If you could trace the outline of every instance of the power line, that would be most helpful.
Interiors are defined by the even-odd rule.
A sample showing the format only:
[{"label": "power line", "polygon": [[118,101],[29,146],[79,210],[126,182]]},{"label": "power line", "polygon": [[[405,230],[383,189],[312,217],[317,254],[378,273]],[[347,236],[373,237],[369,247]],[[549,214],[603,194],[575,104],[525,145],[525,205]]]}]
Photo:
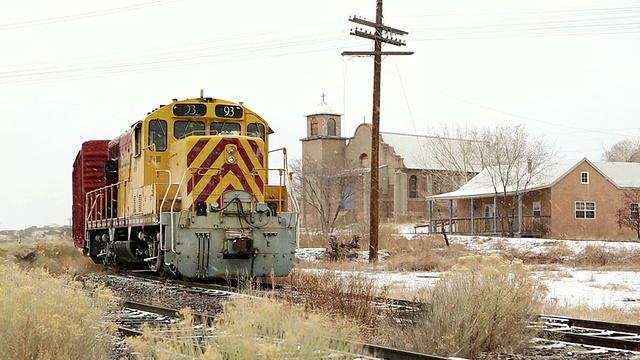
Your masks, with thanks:
[{"label": "power line", "polygon": [[582,132],[595,133],[604,135],[617,136],[627,136],[627,134],[621,134],[585,128],[551,122],[537,119],[525,116],[512,113],[507,111],[501,110],[487,106],[468,100],[455,96],[445,93],[441,91],[430,88],[421,84],[413,82],[415,84],[425,89],[430,91],[455,100],[481,108],[512,117],[553,126],[575,130],[578,130]]},{"label": "power line", "polygon": [[21,28],[45,25],[56,23],[72,21],[80,19],[114,14],[122,12],[131,11],[152,7],[159,6],[182,1],[183,0],[160,0],[158,1],[150,2],[141,4],[137,4],[97,11],[68,15],[57,17],[20,22],[0,25],[0,31],[6,31]]}]

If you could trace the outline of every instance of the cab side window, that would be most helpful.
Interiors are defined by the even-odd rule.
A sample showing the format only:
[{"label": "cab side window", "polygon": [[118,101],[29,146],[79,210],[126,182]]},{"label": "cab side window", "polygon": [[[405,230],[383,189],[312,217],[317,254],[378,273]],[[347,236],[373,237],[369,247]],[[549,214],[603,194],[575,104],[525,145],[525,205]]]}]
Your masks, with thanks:
[{"label": "cab side window", "polygon": [[141,123],[137,123],[134,128],[133,135],[133,154],[135,157],[140,156],[142,148],[142,125]]},{"label": "cab side window", "polygon": [[247,132],[249,136],[252,136],[259,137],[264,140],[265,138],[265,127],[263,124],[257,123],[249,123],[247,127]]},{"label": "cab side window", "polygon": [[149,146],[155,145],[155,151],[165,151],[167,148],[167,124],[165,120],[156,119],[149,121],[149,127],[148,140]]}]

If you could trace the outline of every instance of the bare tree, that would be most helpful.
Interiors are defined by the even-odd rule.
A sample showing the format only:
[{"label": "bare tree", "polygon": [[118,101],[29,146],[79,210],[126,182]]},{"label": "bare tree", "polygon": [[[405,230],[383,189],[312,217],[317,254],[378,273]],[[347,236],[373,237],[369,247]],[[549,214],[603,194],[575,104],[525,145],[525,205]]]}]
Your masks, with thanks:
[{"label": "bare tree", "polygon": [[458,188],[482,170],[486,172],[496,197],[502,197],[501,209],[496,209],[500,215],[503,224],[502,229],[503,235],[513,236],[515,229],[515,220],[518,209],[518,201],[528,189],[531,183],[544,174],[544,170],[555,162],[556,149],[542,137],[533,137],[527,133],[524,125],[507,126],[499,125],[493,128],[479,128],[457,127],[450,130],[446,126],[435,132],[436,136],[431,148],[425,152],[444,169],[449,170],[435,174]]},{"label": "bare tree", "polygon": [[[555,162],[556,154],[556,149],[541,136],[536,138],[527,133],[524,125],[507,126],[498,124],[494,129],[486,129],[478,133],[482,145],[479,152],[480,163],[486,166],[487,172],[496,195],[502,197],[502,210],[500,214],[502,221],[507,223],[507,236],[514,236],[514,225],[520,199],[532,183],[545,174],[545,169]],[[503,225],[502,230],[504,236],[505,229]]]},{"label": "bare tree", "polygon": [[304,172],[301,159],[295,159],[291,161],[290,166],[295,175],[293,184],[294,190],[298,193],[303,205],[304,209],[313,210],[313,215],[306,211],[307,218],[314,217],[324,236],[333,232],[336,226],[336,222],[345,206],[353,201],[353,188],[351,182],[352,178],[341,169],[336,166],[320,166],[311,162],[304,165]]},{"label": "bare tree", "polygon": [[629,191],[622,192],[620,199],[620,203],[616,215],[616,221],[620,228],[627,228],[635,230],[638,239],[640,239],[640,192],[636,191]]},{"label": "bare tree", "polygon": [[478,140],[479,136],[479,130],[462,126],[457,126],[450,128],[444,124],[441,128],[431,130],[432,136],[429,141],[424,147],[424,151],[419,154],[420,158],[418,161],[422,164],[425,169],[429,169],[429,173],[437,183],[442,184],[443,188],[452,190],[458,188],[466,183],[484,168],[478,156],[480,147],[482,143]]},{"label": "bare tree", "polygon": [[602,156],[602,161],[615,162],[640,162],[640,139],[624,139],[605,149],[604,147],[604,152]]}]

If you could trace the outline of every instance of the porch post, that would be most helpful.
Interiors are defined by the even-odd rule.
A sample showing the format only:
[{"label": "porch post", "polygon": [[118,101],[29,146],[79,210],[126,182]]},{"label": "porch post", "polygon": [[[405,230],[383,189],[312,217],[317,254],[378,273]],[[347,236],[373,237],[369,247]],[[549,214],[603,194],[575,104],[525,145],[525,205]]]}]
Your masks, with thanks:
[{"label": "porch post", "polygon": [[518,233],[522,234],[522,223],[523,219],[522,214],[522,194],[519,194],[518,197]]},{"label": "porch post", "polygon": [[473,198],[471,198],[471,207],[470,212],[471,216],[471,234],[474,235],[474,225],[475,207],[475,199]]},{"label": "porch post", "polygon": [[450,199],[449,202],[449,224],[450,228],[449,229],[449,233],[453,234],[453,221],[452,223],[453,215],[453,199]]},{"label": "porch post", "polygon": [[428,207],[429,225],[429,233],[432,233],[433,229],[433,222],[434,224],[433,217],[433,200],[428,200]]},{"label": "porch post", "polygon": [[497,224],[497,198],[498,197],[494,196],[494,200],[493,215],[493,233],[497,233]]}]

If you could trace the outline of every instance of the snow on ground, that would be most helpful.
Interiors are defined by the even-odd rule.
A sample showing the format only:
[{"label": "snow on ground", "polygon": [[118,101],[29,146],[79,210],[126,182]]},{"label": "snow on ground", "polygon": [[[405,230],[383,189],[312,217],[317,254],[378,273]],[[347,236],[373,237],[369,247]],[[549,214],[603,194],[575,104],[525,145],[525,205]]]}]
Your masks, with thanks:
[{"label": "snow on ground", "polygon": [[[555,266],[551,270],[541,271],[537,269],[534,273],[548,288],[547,300],[555,301],[560,305],[588,305],[593,308],[610,307],[625,309],[640,307],[640,273],[636,271],[612,271],[584,270]],[[603,250],[610,250],[614,251],[625,250],[640,251],[640,242],[590,241],[569,241],[553,239],[473,237],[469,236],[449,236],[449,242],[461,244],[474,253],[485,254],[495,253],[507,247],[516,248],[520,251],[532,254],[541,253],[548,253],[553,246],[561,246],[577,255],[588,246],[593,246]],[[372,272],[365,275],[371,276],[381,285],[389,285],[395,288],[402,288],[410,290],[431,286],[438,280],[440,273],[434,272]],[[309,261],[315,261],[321,257],[325,249],[321,248],[299,249],[296,255],[301,259]],[[411,234],[407,231],[402,236],[410,239],[416,234]],[[368,255],[364,252],[358,256],[366,260]]]}]

